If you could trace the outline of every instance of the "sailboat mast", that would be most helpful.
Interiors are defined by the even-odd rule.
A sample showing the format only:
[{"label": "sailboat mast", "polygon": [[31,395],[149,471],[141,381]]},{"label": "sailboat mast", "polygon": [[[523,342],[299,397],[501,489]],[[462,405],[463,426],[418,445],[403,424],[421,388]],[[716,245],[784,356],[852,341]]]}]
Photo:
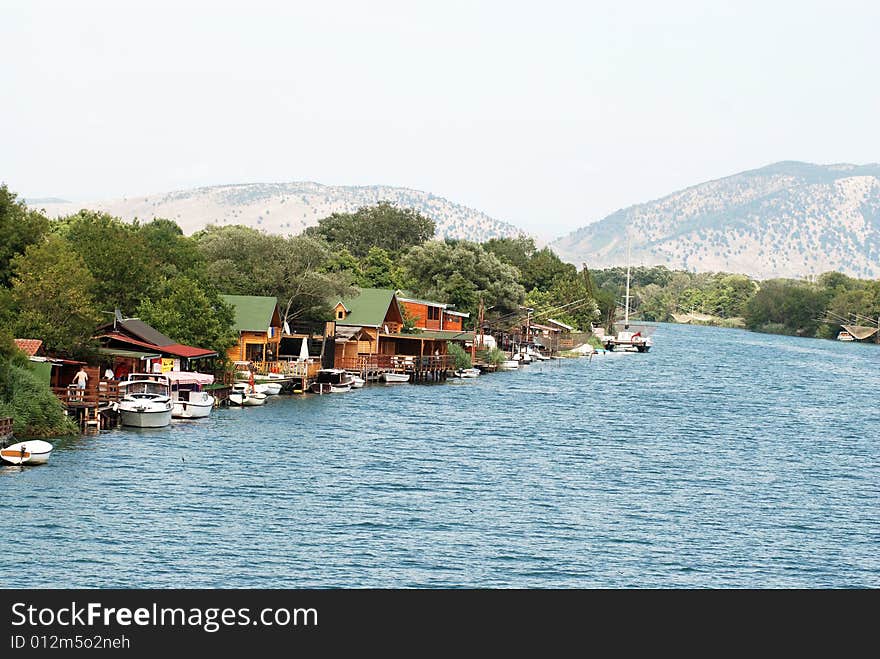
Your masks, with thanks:
[{"label": "sailboat mast", "polygon": [[629,315],[630,293],[630,243],[628,238],[627,245],[627,262],[626,283],[625,306],[625,319],[624,328],[628,330],[629,324]]}]

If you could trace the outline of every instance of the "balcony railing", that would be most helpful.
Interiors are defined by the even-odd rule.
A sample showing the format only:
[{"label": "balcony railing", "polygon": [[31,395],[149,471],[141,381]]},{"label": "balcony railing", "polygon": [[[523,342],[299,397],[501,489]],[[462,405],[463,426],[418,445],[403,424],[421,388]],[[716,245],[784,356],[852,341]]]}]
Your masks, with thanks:
[{"label": "balcony railing", "polygon": [[288,377],[313,377],[322,367],[319,361],[310,361],[309,362],[289,361],[280,361],[252,362],[257,376],[265,376],[271,374],[276,374]]},{"label": "balcony railing", "polygon": [[418,356],[369,354],[370,355],[359,355],[355,357],[343,357],[337,359],[337,366],[346,370],[361,372],[366,371],[424,371],[447,370],[454,368],[454,359],[449,355]]}]

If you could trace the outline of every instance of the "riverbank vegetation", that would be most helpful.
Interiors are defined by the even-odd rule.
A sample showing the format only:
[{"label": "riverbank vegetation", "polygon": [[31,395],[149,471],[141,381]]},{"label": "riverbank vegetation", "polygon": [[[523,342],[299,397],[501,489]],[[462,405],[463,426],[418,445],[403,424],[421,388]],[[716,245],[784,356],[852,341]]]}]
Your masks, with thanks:
[{"label": "riverbank vegetation", "polygon": [[[756,331],[821,338],[835,338],[845,324],[876,326],[880,317],[880,281],[859,279],[835,272],[825,273],[811,280],[777,279],[759,281],[740,274],[672,271],[662,266],[633,268],[631,274],[631,308],[636,317],[647,321],[678,322],[744,327]],[[600,289],[610,293],[623,290],[626,274],[623,267],[592,271],[593,276]]]},{"label": "riverbank vegetation", "polygon": [[11,417],[14,421],[13,430],[16,435],[27,437],[45,437],[69,435],[77,432],[77,427],[66,415],[59,400],[53,395],[51,391],[28,367],[28,359],[16,346],[8,332],[0,330],[0,418]]},{"label": "riverbank vegetation", "polygon": [[[516,325],[527,307],[534,323],[552,318],[584,331],[594,324],[609,328],[623,300],[626,269],[579,270],[527,237],[492,239],[485,243],[434,239],[434,222],[418,212],[383,202],[348,213],[333,213],[299,236],[273,236],[245,226],[211,226],[187,237],[176,223],[167,219],[127,222],[100,212],[86,211],[52,220],[18,200],[5,186],[0,186],[0,326],[16,337],[41,338],[46,351],[80,358],[91,354],[94,327],[118,308],[125,316],[137,316],[177,340],[223,352],[235,342],[231,311],[219,294],[266,295],[277,297],[286,322],[327,320],[333,303],[353,293],[355,286],[401,289],[410,295],[452,303],[457,311],[469,313],[471,328],[482,305],[485,319],[496,330]],[[783,280],[757,281],[741,274],[674,271],[660,266],[632,268],[632,316],[646,321],[701,322],[807,336],[834,337],[843,321],[880,316],[880,283],[829,272],[813,281]]]}]

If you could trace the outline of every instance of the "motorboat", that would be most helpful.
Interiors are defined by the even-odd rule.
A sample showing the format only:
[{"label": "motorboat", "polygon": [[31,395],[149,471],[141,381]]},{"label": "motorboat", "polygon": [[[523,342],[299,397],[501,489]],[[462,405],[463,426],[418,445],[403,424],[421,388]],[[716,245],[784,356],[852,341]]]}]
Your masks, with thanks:
[{"label": "motorboat", "polygon": [[468,368],[464,369],[455,370],[454,375],[459,378],[477,378],[481,373],[478,368]]},{"label": "motorboat", "polygon": [[388,383],[404,383],[409,381],[410,375],[406,373],[386,372],[381,374],[380,378],[383,382]]},{"label": "motorboat", "polygon": [[124,426],[147,428],[156,428],[168,426],[171,422],[173,404],[171,398],[171,385],[169,377],[165,374],[131,373],[127,380],[119,383],[119,388],[124,392],[118,404],[121,421]]},{"label": "motorboat", "polygon": [[531,357],[533,361],[548,361],[552,358],[543,354],[539,351],[531,348],[527,348],[527,354]]},{"label": "motorboat", "polygon": [[316,379],[309,387],[312,392],[317,394],[340,393],[344,393],[350,391],[353,385],[354,380],[354,376],[343,369],[334,369],[323,369],[318,371]]},{"label": "motorboat", "polygon": [[511,360],[513,359],[503,361],[498,364],[498,370],[504,371],[515,370],[519,369],[520,363],[518,360]]},{"label": "motorboat", "polygon": [[365,383],[365,380],[359,376],[352,374],[352,378],[351,387],[354,389],[358,389],[364,387]]},{"label": "motorboat", "polygon": [[266,403],[267,394],[256,391],[251,384],[243,382],[238,382],[233,385],[229,397],[229,402],[238,406],[259,406]]},{"label": "motorboat", "polygon": [[27,464],[32,465],[47,463],[54,447],[51,443],[41,440],[29,440],[14,444],[0,450],[0,457],[4,461],[16,465]]},{"label": "motorboat", "polygon": [[184,372],[172,371],[167,374],[171,383],[172,417],[185,419],[202,418],[209,416],[215,404],[215,398],[203,389],[214,382],[214,376],[195,372]]},{"label": "motorboat", "polygon": [[258,393],[262,393],[268,395],[279,395],[282,389],[282,384],[277,382],[262,382],[254,385],[254,390]]}]

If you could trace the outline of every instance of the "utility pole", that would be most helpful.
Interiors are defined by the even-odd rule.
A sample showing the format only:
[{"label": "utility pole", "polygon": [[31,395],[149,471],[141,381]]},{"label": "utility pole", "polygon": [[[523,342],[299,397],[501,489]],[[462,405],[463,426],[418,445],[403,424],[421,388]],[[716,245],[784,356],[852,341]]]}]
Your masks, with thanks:
[{"label": "utility pole", "polygon": [[482,338],[483,328],[483,297],[481,294],[480,299],[480,316],[476,323],[474,323],[474,339],[471,343],[471,365],[477,360],[477,326],[479,326],[480,331],[480,335]]},{"label": "utility pole", "polygon": [[532,310],[531,308],[527,309],[526,325],[525,342],[527,346],[530,342],[530,317]]}]

